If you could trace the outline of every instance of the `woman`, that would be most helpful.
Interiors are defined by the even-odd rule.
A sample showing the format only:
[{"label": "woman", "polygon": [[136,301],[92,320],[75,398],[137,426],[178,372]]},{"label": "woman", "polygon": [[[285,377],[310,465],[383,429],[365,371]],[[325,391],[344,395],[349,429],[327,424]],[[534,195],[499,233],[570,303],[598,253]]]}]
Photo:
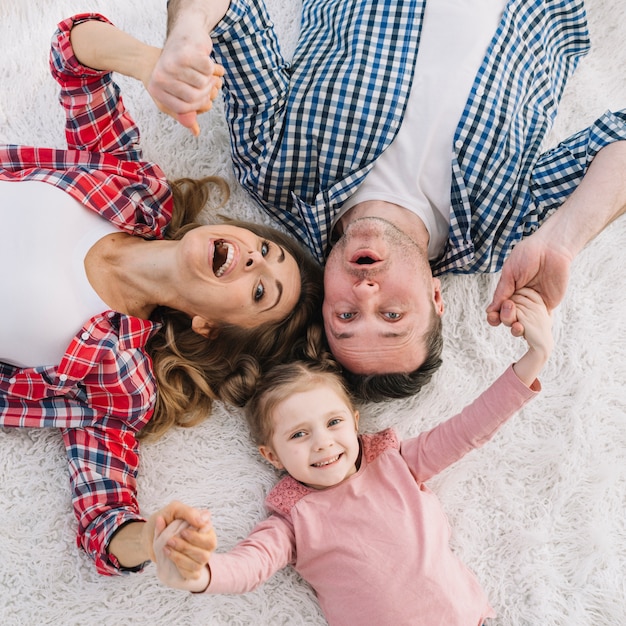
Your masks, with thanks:
[{"label": "woman", "polygon": [[[291,239],[263,226],[233,222],[210,226],[191,223],[206,202],[208,180],[168,182],[158,166],[142,160],[138,130],[123,105],[110,71],[117,71],[147,82],[160,50],[136,42],[113,27],[101,15],[80,15],[62,22],[52,42],[51,71],[61,87],[61,102],[65,109],[68,151],[14,146],[0,147],[0,261],[7,270],[0,283],[5,298],[0,320],[0,426],[60,427],[66,447],[78,526],[78,542],[94,560],[99,573],[139,570],[151,557],[155,514],[145,523],[135,498],[139,436],[158,436],[174,425],[193,426],[209,413],[213,398],[240,405],[250,396],[259,371],[289,357],[309,329],[310,342],[319,337],[318,317],[321,289],[321,270]],[[200,511],[174,502],[157,513],[167,520],[183,519],[196,529],[189,534],[189,552],[212,546],[212,536]],[[215,98],[220,85],[221,68],[216,66]]]}]

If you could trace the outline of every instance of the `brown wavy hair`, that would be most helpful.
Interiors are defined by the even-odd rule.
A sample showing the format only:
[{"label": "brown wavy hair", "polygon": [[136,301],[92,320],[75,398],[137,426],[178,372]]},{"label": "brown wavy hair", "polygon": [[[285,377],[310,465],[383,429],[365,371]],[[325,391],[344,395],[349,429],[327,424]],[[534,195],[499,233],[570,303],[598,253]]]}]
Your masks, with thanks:
[{"label": "brown wavy hair", "polygon": [[[157,398],[154,415],[140,433],[141,438],[157,439],[173,426],[192,427],[209,417],[215,400],[242,407],[251,398],[261,373],[277,364],[297,358],[312,357],[320,352],[323,339],[321,304],[323,297],[322,269],[309,253],[293,239],[280,231],[267,226],[222,217],[227,223],[247,229],[259,236],[278,244],[293,256],[300,270],[301,292],[297,304],[286,319],[247,329],[227,324],[221,325],[214,338],[208,339],[192,330],[190,317],[178,310],[162,307],[155,312],[163,322],[163,327],[148,343],[147,350],[152,359],[157,382]],[[174,214],[165,238],[180,239],[188,231],[201,225],[196,219],[207,202],[212,186],[217,186],[222,195],[221,207],[229,197],[227,182],[217,176],[197,180],[186,178],[171,182],[174,199]]]}]

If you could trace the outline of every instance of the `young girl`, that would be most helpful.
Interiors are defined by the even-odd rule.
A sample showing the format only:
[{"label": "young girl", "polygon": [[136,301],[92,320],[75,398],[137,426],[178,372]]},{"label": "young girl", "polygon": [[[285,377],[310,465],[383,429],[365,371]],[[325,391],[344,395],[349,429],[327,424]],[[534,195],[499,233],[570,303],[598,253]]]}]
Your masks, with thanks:
[{"label": "young girl", "polygon": [[525,287],[513,297],[514,314],[524,329],[529,350],[477,399],[456,416],[413,439],[400,442],[391,429],[372,435],[357,435],[358,417],[339,376],[324,365],[289,364],[275,368],[268,374],[246,410],[253,436],[263,457],[287,474],[269,494],[266,503],[272,515],[228,553],[212,555],[207,567],[196,570],[188,580],[182,578],[174,565],[183,558],[176,553],[179,535],[187,524],[178,520],[164,529],[164,521],[157,520],[155,538],[158,577],[168,585],[197,592],[218,593],[242,593],[252,589],[289,563],[313,586],[329,624],[366,624],[476,626],[495,614],[475,577],[449,549],[450,528],[439,502],[424,483],[473,449],[486,443],[503,423],[541,390],[536,378],[552,350],[550,317],[539,294]]},{"label": "young girl", "polygon": [[[66,113],[67,150],[0,145],[0,249],[2,306],[0,313],[0,427],[59,427],[67,450],[79,542],[103,574],[139,569],[152,555],[153,518],[146,524],[137,503],[138,437],[147,434],[158,436],[174,425],[192,426],[209,415],[213,398],[242,405],[252,393],[258,370],[285,359],[320,311],[321,269],[290,238],[263,226],[234,222],[210,226],[192,222],[204,205],[207,193],[202,181],[183,180],[170,184],[157,164],[143,160],[138,129],[125,108],[110,71],[117,71],[147,82],[160,50],[136,43],[97,14],[84,14],[62,21],[53,39],[49,66],[61,89],[60,99]],[[168,521],[179,516],[200,530],[205,526],[199,511],[174,502],[160,512]],[[189,545],[210,547],[203,533],[195,533]],[[216,67],[215,97],[222,72]]]}]

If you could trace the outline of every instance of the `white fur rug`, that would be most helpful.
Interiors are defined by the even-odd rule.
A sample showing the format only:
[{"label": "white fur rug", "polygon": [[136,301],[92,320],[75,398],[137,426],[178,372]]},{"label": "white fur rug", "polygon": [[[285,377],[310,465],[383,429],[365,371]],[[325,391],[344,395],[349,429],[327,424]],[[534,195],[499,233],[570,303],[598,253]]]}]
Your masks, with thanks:
[{"label": "white fur rug", "polygon": [[[498,626],[616,626],[626,624],[626,296],[624,273],[626,262],[626,218],[604,231],[576,260],[568,294],[555,316],[556,349],[542,377],[544,392],[489,443],[448,470],[431,484],[444,504],[452,526],[454,548],[478,576],[499,615]],[[82,624],[187,625],[291,625],[325,623],[310,589],[290,569],[279,573],[254,593],[243,596],[201,597],[163,588],[157,581],[151,565],[144,574],[111,578],[98,576],[88,559],[74,545],[75,523],[70,503],[66,464],[60,438],[55,431],[0,431],[0,623],[6,625]],[[262,499],[277,477],[251,446],[240,412],[219,407],[211,419],[195,430],[169,433],[161,442],[144,446],[139,486],[142,507],[149,513],[174,498],[211,509],[222,549],[234,545],[264,514]],[[57,21],[77,11],[98,10],[139,37],[159,46],[165,33],[165,0],[0,0],[0,142],[63,146],[62,116],[47,68],[47,46]],[[403,436],[413,435],[457,411],[488,385],[523,348],[503,330],[486,325],[484,312],[496,277],[445,277],[445,363],[431,386],[415,399],[365,407],[361,426],[367,431],[394,425]],[[590,27],[595,47],[569,85],[551,143],[586,125],[606,109],[626,107],[626,14],[624,0],[589,0]],[[220,107],[203,117],[201,138],[195,139],[157,111],[139,86],[121,80],[128,104],[142,128],[146,155],[162,164],[169,176],[220,174],[232,181],[227,138]],[[294,0],[267,0],[287,52],[292,51],[297,33],[300,4]],[[266,219],[234,184],[229,210],[235,215],[258,220]]]}]

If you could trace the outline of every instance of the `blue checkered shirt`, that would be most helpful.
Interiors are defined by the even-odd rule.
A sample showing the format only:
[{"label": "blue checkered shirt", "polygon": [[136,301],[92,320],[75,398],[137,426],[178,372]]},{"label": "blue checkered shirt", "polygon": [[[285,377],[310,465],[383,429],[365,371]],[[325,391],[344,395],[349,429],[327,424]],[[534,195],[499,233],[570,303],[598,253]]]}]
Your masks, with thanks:
[{"label": "blue checkered shirt", "polygon": [[[353,194],[383,150],[392,142],[399,128],[411,86],[426,0],[304,0],[300,38],[290,64],[282,57],[272,24],[261,0],[232,0],[228,13],[213,33],[216,59],[226,67],[225,98],[236,177],[260,205],[312,251],[322,263],[329,248],[332,220],[345,200]],[[566,81],[590,46],[582,0],[510,0],[475,79],[451,147],[452,188],[449,239],[442,257],[432,264],[434,272],[490,272],[499,270],[515,242],[532,232],[575,189],[598,150],[612,141],[626,138],[626,113],[606,113],[593,124],[543,155],[542,142],[551,128]]]}]

